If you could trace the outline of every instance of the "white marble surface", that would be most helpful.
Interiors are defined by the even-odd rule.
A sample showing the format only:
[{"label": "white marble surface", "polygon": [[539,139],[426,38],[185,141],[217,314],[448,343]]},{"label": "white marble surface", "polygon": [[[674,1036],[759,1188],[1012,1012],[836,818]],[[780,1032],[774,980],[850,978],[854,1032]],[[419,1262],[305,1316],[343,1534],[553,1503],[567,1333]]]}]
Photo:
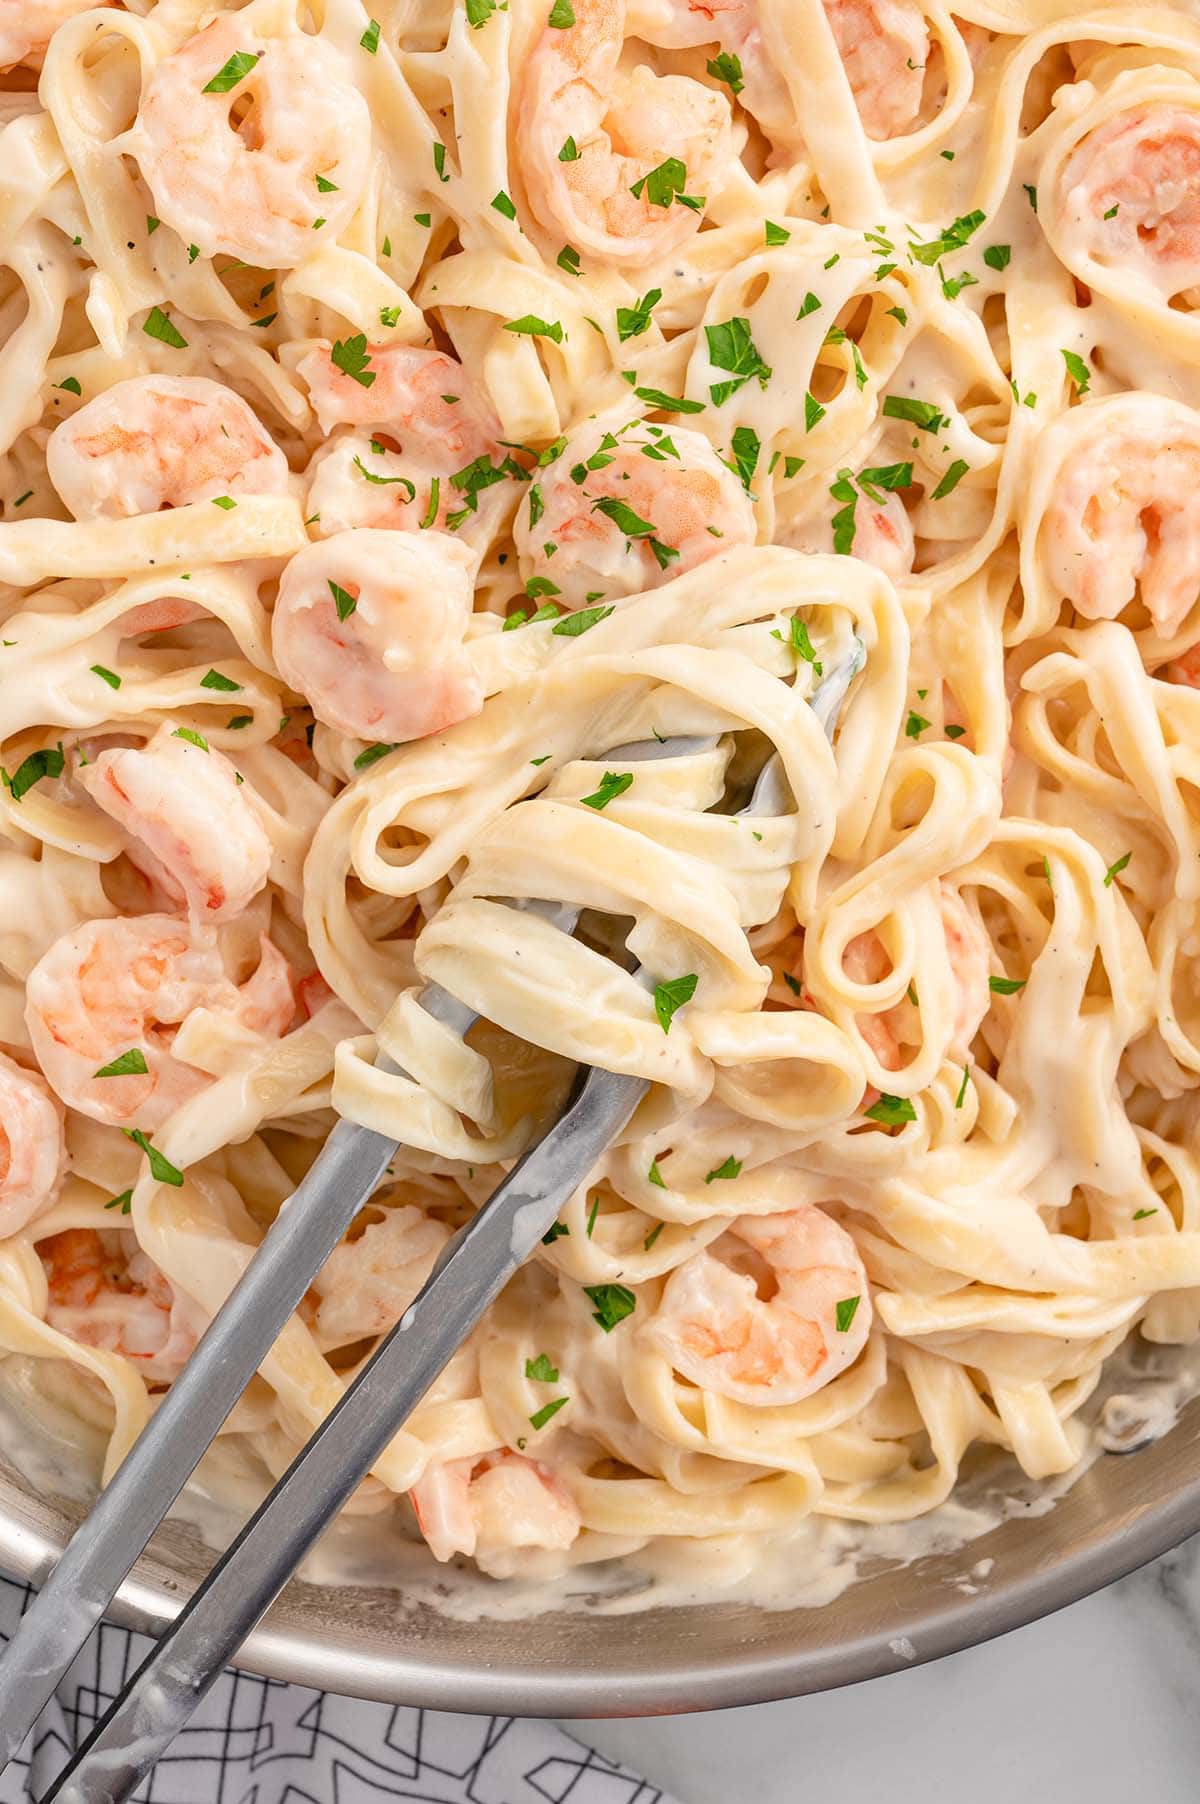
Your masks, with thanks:
[{"label": "white marble surface", "polygon": [[1119,1804],[1142,1798],[1157,1804],[1195,1804],[1200,1794],[1200,1536],[1111,1588],[1027,1628],[929,1665],[824,1695],[724,1712],[669,1718],[564,1724],[572,1733],[669,1789],[682,1804],[790,1804],[836,1798],[855,1804],[878,1797],[890,1804],[926,1804],[941,1791],[981,1804]]}]

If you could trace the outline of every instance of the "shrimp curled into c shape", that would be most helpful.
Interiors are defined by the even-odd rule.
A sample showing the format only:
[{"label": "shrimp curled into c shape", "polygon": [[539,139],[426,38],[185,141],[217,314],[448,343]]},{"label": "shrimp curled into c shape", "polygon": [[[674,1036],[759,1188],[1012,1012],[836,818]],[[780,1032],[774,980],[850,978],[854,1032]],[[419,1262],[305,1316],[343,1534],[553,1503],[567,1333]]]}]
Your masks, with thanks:
[{"label": "shrimp curled into c shape", "polygon": [[[547,24],[528,59],[516,141],[523,168],[528,205],[542,226],[579,250],[611,264],[636,266],[670,253],[698,229],[703,208],[676,199],[678,192],[700,202],[723,184],[732,153],[730,109],[724,96],[684,76],[658,76],[642,63],[626,73],[620,66],[625,24],[624,0],[574,0],[573,23],[562,30]],[[642,185],[649,172],[669,169],[673,163],[685,187]],[[564,160],[561,153],[571,143],[575,152]]]},{"label": "shrimp curled into c shape", "polygon": [[213,922],[236,917],[266,883],[271,865],[272,844],[229,760],[216,749],[188,741],[166,723],[143,748],[105,749],[95,760],[77,771],[77,780],[99,806],[126,829],[132,840],[131,861],[162,884],[169,895],[181,896],[196,919]]},{"label": "shrimp curled into c shape", "polygon": [[142,1250],[130,1251],[133,1236],[119,1231],[71,1229],[41,1241],[37,1250],[46,1272],[48,1291],[46,1319],[49,1325],[79,1344],[122,1355],[131,1361],[146,1381],[166,1384],[178,1375],[208,1322],[195,1300],[175,1288]]},{"label": "shrimp curled into c shape", "polygon": [[462,643],[471,616],[473,553],[446,534],[397,532],[363,528],[336,534],[295,554],[283,574],[273,619],[273,655],[286,682],[305,696],[318,719],[339,733],[395,744],[434,733],[480,712],[483,688]]},{"label": "shrimp curled into c shape", "polygon": [[[806,1205],[786,1214],[736,1219],[711,1249],[695,1253],[669,1275],[658,1310],[642,1332],[669,1360],[676,1371],[702,1388],[746,1404],[770,1405],[798,1403],[847,1370],[867,1342],[872,1316],[866,1273],[851,1235],[818,1207]],[[735,1269],[739,1259],[751,1269]]]},{"label": "shrimp curled into c shape", "polygon": [[1042,523],[1040,542],[1048,573],[1062,595],[1087,619],[1116,619],[1138,593],[1158,632],[1169,637],[1179,630],[1200,593],[1200,415],[1182,404],[1146,392],[1082,403],[1043,434],[1035,455],[1053,491]]},{"label": "shrimp curled into c shape", "polygon": [[65,1160],[62,1111],[42,1077],[0,1053],[0,1240],[16,1232],[51,1205],[57,1194]]},{"label": "shrimp curled into c shape", "polygon": [[432,1464],[410,1493],[420,1530],[436,1560],[445,1562],[457,1553],[475,1557],[484,1570],[495,1570],[497,1554],[523,1547],[566,1550],[580,1533],[581,1519],[574,1500],[545,1465],[504,1449],[483,1456]]},{"label": "shrimp curled into c shape", "polygon": [[739,479],[719,458],[706,438],[697,432],[640,425],[631,431],[614,431],[612,421],[584,425],[570,436],[560,456],[541,474],[537,485],[542,509],[535,522],[531,502],[522,501],[513,528],[523,579],[538,577],[553,582],[563,605],[579,608],[598,593],[605,599],[642,592],[693,568],[721,552],[754,543],[756,526],[752,503]]},{"label": "shrimp curled into c shape", "polygon": [[287,461],[246,402],[232,390],[208,378],[151,376],[127,378],[101,393],[56,428],[47,443],[46,467],[57,492],[77,520],[126,517],[222,496],[287,493]]},{"label": "shrimp curled into c shape", "polygon": [[[215,933],[162,914],[89,921],[56,940],[29,973],[26,989],[26,1022],[41,1069],[61,1101],[96,1120],[153,1131],[177,1108],[206,1087],[212,1078],[172,1057],[174,1030],[195,1008],[204,1007],[232,1015],[253,1031],[278,1036],[290,1020],[294,1006],[287,963],[269,940],[263,938],[261,965],[239,990],[228,978]],[[146,1069],[104,1077],[97,1074],[132,1052]]]},{"label": "shrimp curled into c shape", "polygon": [[[325,38],[299,31],[264,40],[240,12],[219,17],[156,67],[144,90],[135,125],[117,144],[136,158],[154,197],[156,214],[208,258],[221,251],[262,269],[293,268],[338,236],[354,214],[366,182],[371,151],[371,120],[365,99],[350,79],[340,54]],[[252,59],[241,78],[229,83],[236,58]]]},{"label": "shrimp curled into c shape", "polygon": [[1118,275],[1134,274],[1150,282],[1167,298],[1200,283],[1200,111],[1162,102],[1121,112],[1086,134],[1063,166],[1053,206],[1060,223],[1094,259]]}]

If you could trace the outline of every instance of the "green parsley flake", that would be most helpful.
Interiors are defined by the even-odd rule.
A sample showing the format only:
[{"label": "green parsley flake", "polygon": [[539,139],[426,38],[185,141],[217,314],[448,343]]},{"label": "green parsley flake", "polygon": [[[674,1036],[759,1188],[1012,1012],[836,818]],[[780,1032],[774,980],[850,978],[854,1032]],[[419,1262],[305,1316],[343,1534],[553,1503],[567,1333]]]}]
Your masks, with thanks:
[{"label": "green parsley flake", "polygon": [[370,54],[376,54],[379,46],[381,31],[379,20],[371,19],[367,28],[359,39],[360,45]]},{"label": "green parsley flake", "polygon": [[156,305],[150,309],[142,328],[145,334],[175,349],[187,348],[188,342],[161,308]]},{"label": "green parsley flake", "polygon": [[556,258],[556,265],[565,272],[577,276],[581,275],[580,260],[580,254],[574,247],[567,245],[561,249]]},{"label": "green parsley flake", "polygon": [[955,1101],[955,1110],[962,1109],[965,1099],[970,1076],[968,1066],[964,1066],[961,1083]]},{"label": "green parsley flake", "polygon": [[659,983],[654,988],[654,1005],[657,1020],[665,1033],[669,1033],[675,1012],[693,999],[699,981],[698,974],[692,973]]},{"label": "green parsley flake", "polygon": [[808,291],[796,316],[796,320],[801,320],[822,307],[821,299],[812,291]]},{"label": "green parsley flake", "polygon": [[988,982],[989,990],[993,993],[1006,996],[1014,994],[1022,990],[1027,983],[1027,979],[1015,979],[1004,977],[990,976]]},{"label": "green parsley flake", "polygon": [[510,196],[503,190],[499,190],[490,203],[491,207],[507,219],[511,221],[516,219],[516,208]]},{"label": "green parsley flake", "polygon": [[99,677],[113,689],[118,691],[122,684],[122,678],[111,670],[97,664],[91,667],[91,672]]},{"label": "green parsley flake", "polygon": [[176,1187],[182,1187],[184,1181],[183,1174],[156,1149],[142,1130],[122,1128],[122,1133],[139,1147],[148,1159],[151,1174],[156,1181]]},{"label": "green parsley flake", "polygon": [[[819,403],[811,393],[806,391],[804,400],[805,418],[805,431],[810,433],[824,416],[826,411],[825,407]],[[886,413],[886,401],[884,410]]]},{"label": "green parsley flake", "polygon": [[915,740],[931,726],[930,721],[910,710],[908,716],[905,728],[906,736]]},{"label": "green parsley flake", "polygon": [[932,493],[932,499],[943,499],[954,490],[964,475],[968,473],[970,466],[965,460],[955,459],[945,472]]},{"label": "green parsley flake", "polygon": [[916,1120],[916,1110],[911,1100],[883,1093],[877,1101],[865,1111],[866,1117],[886,1126],[899,1126]]},{"label": "green parsley flake", "polygon": [[685,164],[679,158],[668,158],[660,165],[649,171],[631,186],[630,191],[637,199],[644,194],[649,204],[668,208],[677,197],[682,204],[690,204],[698,197],[688,197],[682,192],[686,188],[687,172]]},{"label": "green parsley flake", "polygon": [[845,1333],[850,1329],[862,1298],[858,1295],[837,1301],[835,1308],[835,1319],[837,1333]]},{"label": "green parsley flake", "polygon": [[113,1197],[103,1205],[106,1210],[120,1209],[123,1214],[131,1214],[132,1189],[130,1188]]},{"label": "green parsley flake", "polygon": [[608,1334],[624,1319],[634,1312],[636,1305],[636,1298],[633,1292],[620,1284],[584,1286],[584,1293],[595,1306],[594,1319]]},{"label": "green parsley flake", "polygon": [[653,408],[663,411],[685,414],[692,414],[704,411],[704,403],[686,398],[671,396],[658,389],[645,387],[636,387],[634,391],[637,398]]},{"label": "green parsley flake", "polygon": [[730,372],[734,379],[711,386],[710,393],[713,404],[719,406],[753,378],[757,378],[761,388],[765,389],[772,374],[772,368],[765,363],[752,341],[749,319],[736,317],[727,321],[704,328],[710,362],[718,369]]},{"label": "green parsley flake", "polygon": [[883,416],[905,420],[921,430],[932,433],[937,432],[945,423],[945,416],[934,404],[909,397],[887,395],[884,399],[882,409]]},{"label": "green parsley flake", "polygon": [[80,398],[82,393],[81,385],[76,377],[69,377],[54,386],[58,390],[72,394]]},{"label": "green parsley flake", "polygon": [[722,51],[716,57],[706,61],[706,72],[715,80],[723,83],[729,87],[732,94],[736,95],[741,92],[744,84],[743,70],[740,58],[735,54]]},{"label": "green parsley flake", "polygon": [[330,592],[334,601],[339,621],[344,622],[355,610],[357,606],[357,598],[331,579],[327,579]]},{"label": "green parsley flake", "polygon": [[565,1396],[550,1401],[532,1414],[529,1418],[530,1424],[535,1430],[539,1430],[571,1400]]},{"label": "green parsley flake", "polygon": [[386,756],[397,748],[397,743],[379,742],[367,747],[354,758],[353,763],[354,768],[361,771],[369,767]]},{"label": "green parsley flake", "polygon": [[997,244],[985,248],[983,252],[983,260],[986,265],[996,271],[1002,271],[1008,266],[1011,259],[1011,246],[1007,244]]},{"label": "green parsley flake", "polygon": [[525,1377],[537,1382],[556,1383],[559,1378],[559,1370],[555,1368],[548,1355],[543,1352],[534,1359],[525,1361]]},{"label": "green parsley flake", "polygon": [[1060,353],[1066,366],[1067,370],[1081,398],[1089,392],[1091,373],[1085,360],[1073,351],[1062,349]]},{"label": "green parsley flake", "polygon": [[239,51],[232,54],[219,70],[200,91],[206,94],[227,94],[247,76],[261,58],[262,53]]},{"label": "green parsley flake", "polygon": [[136,1047],[124,1052],[107,1064],[98,1069],[93,1075],[96,1079],[136,1075],[148,1075],[148,1065],[143,1051]]},{"label": "green parsley flake", "polygon": [[707,1173],[704,1180],[707,1185],[715,1181],[736,1179],[740,1175],[742,1168],[742,1162],[730,1155],[717,1167]]},{"label": "green parsley flake", "polygon": [[44,748],[27,756],[11,778],[0,766],[0,777],[15,803],[19,802],[36,784],[44,779],[58,779],[63,773],[65,760],[61,741],[56,748]]},{"label": "green parsley flake", "polygon": [[576,22],[573,7],[570,0],[554,0],[547,22],[551,28],[563,30],[572,27]]},{"label": "green parsley flake", "polygon": [[734,465],[745,489],[749,492],[761,450],[761,442],[757,433],[750,426],[738,426],[731,436],[731,452]]},{"label": "green parsley flake", "polygon": [[558,154],[558,160],[562,162],[571,162],[579,159],[580,154],[574,136],[568,136]]},{"label": "green parsley flake", "polygon": [[772,248],[782,246],[790,240],[790,231],[770,220],[765,220],[764,225],[764,239],[767,247]]},{"label": "green parsley flake", "polygon": [[665,1182],[661,1174],[656,1158],[651,1161],[647,1175],[648,1183],[660,1188],[666,1188]]},{"label": "green parsley flake", "polygon": [[361,333],[342,340],[334,341],[330,355],[332,364],[342,373],[365,388],[373,386],[377,373],[369,367],[370,361],[365,333]]},{"label": "green parsley flake", "polygon": [[649,291],[630,308],[620,307],[616,308],[616,319],[619,342],[624,342],[645,332],[649,328],[653,308],[662,298],[662,290],[657,288]]},{"label": "green parsley flake", "polygon": [[1141,1208],[1133,1214],[1132,1220],[1137,1221],[1157,1214],[1157,1208]]},{"label": "green parsley flake", "polygon": [[1105,887],[1111,887],[1115,879],[1130,863],[1132,856],[1132,851],[1124,854],[1108,867],[1103,881]]},{"label": "green parsley flake", "polygon": [[563,340],[563,329],[561,323],[556,321],[548,322],[532,315],[525,315],[518,319],[505,322],[504,329],[515,334],[537,337],[547,337],[559,345]]},{"label": "green parsley flake", "polygon": [[946,227],[936,239],[923,243],[910,242],[908,249],[911,255],[919,262],[928,267],[934,266],[945,256],[964,247],[973,234],[984,223],[986,216],[982,210],[974,210],[969,214],[961,216]]},{"label": "green parsley flake", "polygon": [[597,790],[591,794],[580,798],[582,804],[599,811],[606,807],[608,803],[630,788],[634,779],[633,773],[622,773],[606,772],[602,778]]},{"label": "green parsley flake", "polygon": [[225,495],[211,498],[212,505],[219,507],[224,511],[228,511],[236,507],[237,503],[232,497]]},{"label": "green parsley flake", "polygon": [[237,692],[243,689],[243,685],[227,677],[211,667],[200,681],[200,686],[210,690],[229,693]]},{"label": "green parsley flake", "polygon": [[194,730],[185,726],[175,729],[171,736],[176,737],[207,753],[210,749],[208,742],[203,736]]}]

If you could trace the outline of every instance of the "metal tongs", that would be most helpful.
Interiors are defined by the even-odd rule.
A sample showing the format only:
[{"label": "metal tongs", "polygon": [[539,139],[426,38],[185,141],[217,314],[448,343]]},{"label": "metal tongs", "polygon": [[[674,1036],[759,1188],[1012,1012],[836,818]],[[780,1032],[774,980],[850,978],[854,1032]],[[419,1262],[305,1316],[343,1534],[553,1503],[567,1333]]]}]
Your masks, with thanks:
[{"label": "metal tongs", "polygon": [[[179,1614],[42,1802],[117,1804],[155,1764],[329,1522],[353,1492],[474,1327],[630,1118],[650,1083],[641,1077],[581,1068],[564,1113],[447,1244],[421,1291]],[[62,1675],[167,1513],[311,1282],[381,1180],[399,1144],[375,1131],[341,1120],[142,1433],[47,1577],[0,1661],[0,1772],[16,1753]],[[866,652],[857,638],[853,654],[824,678],[810,702],[828,736]],[[439,986],[430,985],[419,998],[434,1019],[465,1033],[477,1016]],[[668,758],[712,747],[717,739],[677,738],[617,748],[623,760]],[[780,761],[773,755],[761,773],[744,813],[770,813],[782,806]],[[570,933],[578,913],[553,904],[533,904]]]}]

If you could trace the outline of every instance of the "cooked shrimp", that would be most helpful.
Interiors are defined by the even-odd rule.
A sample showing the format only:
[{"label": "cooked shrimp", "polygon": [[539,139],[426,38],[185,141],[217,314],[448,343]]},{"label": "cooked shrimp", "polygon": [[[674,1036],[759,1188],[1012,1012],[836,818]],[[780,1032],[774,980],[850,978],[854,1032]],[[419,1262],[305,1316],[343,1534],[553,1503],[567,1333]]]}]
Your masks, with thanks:
[{"label": "cooked shrimp", "polygon": [[926,64],[931,48],[924,9],[914,0],[822,0],[864,130],[875,141],[887,140],[912,130],[919,120]]},{"label": "cooked shrimp", "polygon": [[867,1341],[872,1315],[867,1277],[852,1237],[820,1209],[808,1204],[783,1215],[738,1218],[709,1249],[694,1254],[670,1273],[658,1309],[642,1331],[682,1375],[702,1388],[751,1405],[791,1404],[812,1394],[852,1365]]},{"label": "cooked shrimp", "polygon": [[[205,1074],[172,1057],[173,1030],[199,1006],[236,1015],[252,1031],[278,1034],[286,966],[271,942],[263,941],[263,963],[241,991],[227,977],[215,934],[166,915],[147,915],[89,921],[54,942],[28,975],[26,990],[26,1021],[39,1065],[57,1095],[69,1106],[101,1122],[154,1131],[174,1110],[213,1081]],[[145,1070],[105,1077],[97,1074],[132,1052]]]},{"label": "cooked shrimp", "polygon": [[573,1498],[546,1466],[505,1449],[484,1456],[432,1464],[410,1493],[420,1530],[435,1559],[445,1562],[458,1553],[478,1558],[486,1571],[490,1555],[517,1548],[568,1549],[580,1533],[581,1519]]},{"label": "cooked shrimp", "polygon": [[22,63],[38,64],[54,32],[69,19],[93,5],[96,0],[0,0],[0,72],[7,72]]},{"label": "cooked shrimp", "polygon": [[[145,86],[134,127],[117,144],[135,157],[153,194],[155,213],[206,257],[221,251],[261,268],[292,268],[337,237],[354,214],[366,182],[371,154],[371,122],[366,100],[348,76],[341,54],[325,38],[299,31],[266,40],[237,12],[218,18],[157,65]],[[239,59],[254,59],[238,79]]]},{"label": "cooked shrimp", "polygon": [[742,72],[737,99],[752,114],[769,137],[780,143],[800,137],[800,126],[788,87],[767,47],[762,28],[760,0],[629,0],[626,34],[663,48],[676,49],[709,46],[736,54]]},{"label": "cooked shrimp", "polygon": [[1116,114],[1083,138],[1066,163],[1059,178],[1057,208],[1063,223],[1094,259],[1120,273],[1140,276],[1169,297],[1200,282],[1200,111],[1162,102]]},{"label": "cooked shrimp", "polygon": [[329,433],[336,425],[381,428],[387,445],[431,471],[454,471],[494,448],[502,428],[488,400],[457,360],[435,349],[406,346],[364,346],[365,364],[358,379],[347,374],[333,362],[330,345],[321,342],[298,362],[297,370],[306,383],[323,432]]},{"label": "cooked shrimp", "polygon": [[1056,472],[1041,534],[1048,572],[1064,597],[1087,619],[1115,619],[1138,593],[1158,632],[1167,637],[1177,632],[1200,594],[1200,414],[1162,397],[1142,394],[1085,404],[1073,416],[1089,411],[1091,429],[1076,440]]},{"label": "cooked shrimp", "polygon": [[723,551],[754,543],[755,521],[752,504],[742,484],[699,432],[637,424],[635,431],[614,431],[602,421],[588,423],[570,436],[561,455],[538,478],[542,513],[534,520],[532,506],[523,500],[513,527],[523,579],[537,577],[553,583],[562,604],[575,608],[590,600],[642,592],[692,568]]},{"label": "cooked shrimp", "polygon": [[[857,499],[852,555],[880,570],[894,583],[911,574],[915,553],[914,533],[906,509],[897,494],[885,492],[877,503],[864,494]],[[805,551],[829,553],[835,550],[832,505],[819,516],[789,528],[777,536],[777,541]]]},{"label": "cooked shrimp", "polygon": [[105,750],[75,775],[92,799],[130,834],[132,861],[162,884],[167,893],[183,899],[196,920],[213,922],[236,917],[267,882],[272,856],[271,842],[230,761],[215,748],[193,743],[164,723],[144,747]]},{"label": "cooked shrimp", "polygon": [[[490,538],[495,529],[497,516],[508,504],[512,486],[494,477],[477,486],[469,464],[435,469],[396,454],[380,436],[352,434],[337,436],[320,449],[310,465],[305,514],[323,537],[361,527],[410,532],[430,528],[454,532],[469,544]],[[481,460],[493,471],[499,468],[484,453]],[[463,481],[454,480],[461,469]]]},{"label": "cooked shrimp", "polygon": [[[658,76],[642,62],[628,71],[620,65],[625,29],[624,0],[575,0],[573,23],[563,30],[547,24],[528,59],[515,143],[522,162],[527,203],[542,227],[590,256],[613,264],[635,266],[671,252],[697,231],[704,208],[682,203],[671,193],[642,185],[645,177],[672,161],[682,165],[683,194],[697,199],[723,185],[732,153],[730,111],[726,97],[684,76]],[[559,155],[570,138],[578,154],[564,162]]]},{"label": "cooked shrimp", "polygon": [[314,1321],[323,1345],[337,1346],[384,1334],[394,1326],[426,1280],[439,1253],[451,1235],[449,1229],[412,1205],[389,1208],[383,1220],[370,1224],[356,1240],[341,1243],[326,1263],[311,1287],[318,1301]]},{"label": "cooked shrimp", "polygon": [[[985,930],[955,890],[944,884],[940,886],[939,909],[947,957],[957,996],[953,1033],[947,1051],[951,1056],[963,1057],[988,1011],[990,998],[989,979],[990,945]],[[918,1007],[910,998],[881,1013],[861,1012],[855,1019],[864,1040],[886,1070],[899,1070],[904,1062],[901,1047],[917,1045],[921,1034]],[[843,961],[847,976],[858,984],[875,984],[886,978],[892,966],[877,934],[867,932],[850,941]]]},{"label": "cooked shrimp", "polygon": [[364,528],[335,535],[296,553],[283,574],[273,620],[273,655],[286,682],[305,696],[317,718],[338,732],[377,741],[402,742],[437,732],[480,711],[484,692],[463,644],[472,604],[472,552],[447,534],[391,532]]},{"label": "cooked shrimp", "polygon": [[0,1053],[0,1238],[7,1238],[52,1204],[58,1191],[65,1160],[62,1111],[42,1077]]},{"label": "cooked shrimp", "polygon": [[56,427],[47,443],[47,469],[54,486],[76,519],[126,517],[222,496],[286,493],[288,477],[287,461],[245,401],[233,391],[208,378],[151,376],[127,378],[106,390]]},{"label": "cooked shrimp", "polygon": [[150,1382],[167,1383],[175,1378],[200,1338],[208,1320],[193,1299],[176,1289],[141,1250],[125,1255],[133,1237],[118,1232],[72,1229],[41,1241],[37,1249],[48,1279],[47,1323],[82,1345],[124,1355]]}]

